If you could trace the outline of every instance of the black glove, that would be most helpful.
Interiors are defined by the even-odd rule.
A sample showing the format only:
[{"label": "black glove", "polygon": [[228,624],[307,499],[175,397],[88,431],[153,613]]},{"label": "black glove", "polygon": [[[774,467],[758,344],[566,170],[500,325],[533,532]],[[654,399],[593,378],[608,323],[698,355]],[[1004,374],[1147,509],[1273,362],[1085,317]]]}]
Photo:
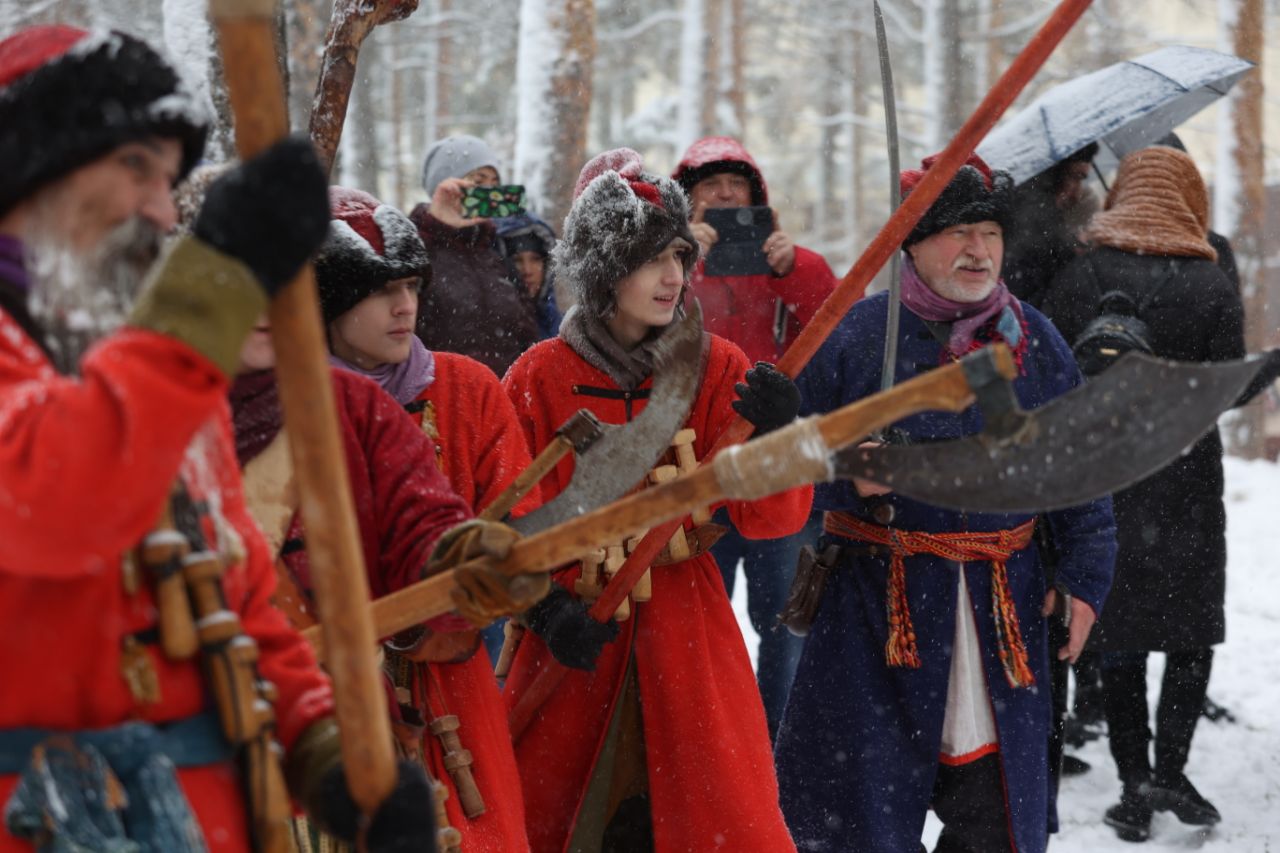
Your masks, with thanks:
[{"label": "black glove", "polygon": [[591,617],[585,604],[570,594],[564,587],[553,583],[549,594],[526,612],[524,619],[530,630],[543,639],[556,661],[567,667],[589,671],[594,670],[596,661],[606,644],[617,637],[619,630],[617,622],[611,618],[607,623],[600,623]]},{"label": "black glove", "polygon": [[274,296],[315,252],[327,236],[330,219],[327,180],[309,140],[302,135],[287,137],[211,183],[193,227],[193,234],[208,245],[239,260],[252,270],[269,296]]},{"label": "black glove", "polygon": [[[436,850],[435,802],[431,784],[422,767],[402,758],[398,763],[398,777],[396,785],[371,818],[365,838],[368,853],[418,853]],[[355,843],[360,824],[360,810],[349,794],[343,769],[340,763],[328,771],[320,782],[319,809],[309,816],[329,833],[348,843]]]},{"label": "black glove", "polygon": [[765,434],[788,424],[796,418],[801,404],[800,392],[792,380],[769,363],[759,362],[745,374],[746,382],[734,384],[740,399],[732,403],[733,410],[754,426],[756,436]]}]

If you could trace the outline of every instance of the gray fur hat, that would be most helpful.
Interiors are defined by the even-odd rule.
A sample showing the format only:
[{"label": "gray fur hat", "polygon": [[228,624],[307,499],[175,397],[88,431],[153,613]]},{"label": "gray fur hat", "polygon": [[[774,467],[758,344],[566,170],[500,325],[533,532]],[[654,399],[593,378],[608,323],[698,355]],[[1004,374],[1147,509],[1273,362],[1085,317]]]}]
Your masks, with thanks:
[{"label": "gray fur hat", "polygon": [[698,259],[698,245],[689,227],[690,211],[687,195],[675,180],[645,172],[641,156],[632,149],[620,148],[599,154],[583,167],[575,187],[575,200],[564,222],[563,236],[552,253],[555,275],[568,282],[583,310],[594,316],[608,319],[616,308],[615,286],[680,236],[692,247],[685,257],[686,284]]},{"label": "gray fur hat", "polygon": [[441,182],[450,178],[460,178],[478,168],[489,166],[500,172],[498,157],[482,139],[468,135],[455,135],[438,140],[429,147],[425,156],[423,168],[423,185],[427,195],[432,195]]}]

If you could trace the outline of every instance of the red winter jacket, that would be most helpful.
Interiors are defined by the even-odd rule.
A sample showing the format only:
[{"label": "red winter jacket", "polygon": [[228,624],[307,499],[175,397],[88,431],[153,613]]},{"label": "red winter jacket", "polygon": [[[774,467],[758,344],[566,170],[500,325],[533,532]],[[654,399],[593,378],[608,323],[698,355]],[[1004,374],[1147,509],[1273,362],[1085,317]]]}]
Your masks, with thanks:
[{"label": "red winter jacket", "polygon": [[[58,376],[36,345],[6,313],[0,312],[0,625],[0,729],[23,727],[75,730],[111,727],[134,719],[160,723],[193,716],[211,704],[198,657],[186,662],[168,662],[154,645],[144,646],[159,679],[160,701],[141,705],[129,691],[121,667],[124,638],[156,626],[155,604],[147,583],[129,595],[122,580],[122,557],[155,525],[174,478],[181,473],[196,498],[207,501],[216,526],[205,532],[225,555],[243,554],[227,569],[223,583],[228,602],[260,649],[259,670],[280,691],[275,706],[279,738],[287,751],[306,726],[332,713],[332,692],[309,647],[271,604],[276,576],[264,540],[246,511],[230,430],[226,379],[213,363],[179,340],[149,331],[126,328],[91,350],[81,364],[81,379]],[[237,770],[229,763],[179,769],[179,779],[213,853],[250,850],[243,797]],[[0,829],[0,852],[31,850]],[[16,776],[0,776],[0,804],[8,801]]]},{"label": "red winter jacket", "polygon": [[[795,268],[786,276],[763,275],[712,277],[704,276],[702,260],[696,266],[691,282],[692,294],[700,302],[706,329],[737,344],[752,361],[776,362],[834,288],[837,280],[825,260],[810,250],[795,246]],[[753,185],[753,205],[768,205],[767,185],[755,161],[740,143],[728,137],[711,137],[696,142],[688,150],[672,176],[678,181],[693,171],[718,162],[738,163],[746,168]],[[781,325],[782,341],[776,339],[776,325]]]}]

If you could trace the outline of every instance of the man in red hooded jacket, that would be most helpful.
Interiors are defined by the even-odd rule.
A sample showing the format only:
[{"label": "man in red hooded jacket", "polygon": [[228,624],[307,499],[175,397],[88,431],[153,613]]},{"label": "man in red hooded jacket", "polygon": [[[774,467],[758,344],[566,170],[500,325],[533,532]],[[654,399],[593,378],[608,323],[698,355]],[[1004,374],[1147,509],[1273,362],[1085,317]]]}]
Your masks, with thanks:
[{"label": "man in red hooded jacket", "polygon": [[[704,219],[706,209],[768,206],[767,185],[757,164],[739,141],[728,137],[708,137],[695,142],[684,154],[673,176],[689,196],[692,209],[691,230],[703,252],[690,283],[691,292],[701,305],[706,329],[739,345],[751,361],[775,363],[834,288],[837,281],[826,261],[816,253],[796,245],[789,234],[778,227],[775,211],[773,231],[761,246],[771,273],[734,276],[710,276],[705,273],[705,256],[720,236]],[[739,534],[722,511],[715,520],[731,529],[712,549],[723,575],[727,592],[732,596],[737,564],[742,561],[748,585],[748,609],[753,626],[761,638],[756,671],[772,739],[776,731],[803,643],[777,624],[801,546],[815,541],[821,531],[815,522],[794,536],[770,540],[747,540]]]}]

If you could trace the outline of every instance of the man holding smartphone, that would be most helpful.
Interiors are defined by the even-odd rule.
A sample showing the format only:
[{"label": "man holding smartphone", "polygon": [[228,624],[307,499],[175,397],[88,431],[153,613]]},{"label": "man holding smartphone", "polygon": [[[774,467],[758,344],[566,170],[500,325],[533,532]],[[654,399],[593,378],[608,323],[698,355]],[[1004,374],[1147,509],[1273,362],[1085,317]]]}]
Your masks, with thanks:
[{"label": "man holding smartphone", "polygon": [[[790,235],[777,226],[777,213],[768,208],[767,185],[757,164],[739,141],[728,137],[708,137],[695,142],[684,154],[673,176],[689,196],[692,211],[691,230],[703,253],[690,282],[691,293],[701,304],[706,329],[739,345],[751,361],[775,362],[835,287],[836,279],[827,262],[818,254],[795,244]],[[732,596],[737,564],[741,559],[748,584],[748,611],[760,639],[757,675],[772,740],[775,735],[803,642],[778,625],[777,616],[783,606],[801,546],[815,541],[821,529],[813,523],[794,536],[772,540],[745,540],[724,517],[715,519],[731,529],[712,550],[723,573],[727,593]],[[729,255],[727,241],[739,237],[756,248],[736,242]],[[729,225],[718,230],[709,218]],[[718,217],[707,211],[724,211]]]}]

